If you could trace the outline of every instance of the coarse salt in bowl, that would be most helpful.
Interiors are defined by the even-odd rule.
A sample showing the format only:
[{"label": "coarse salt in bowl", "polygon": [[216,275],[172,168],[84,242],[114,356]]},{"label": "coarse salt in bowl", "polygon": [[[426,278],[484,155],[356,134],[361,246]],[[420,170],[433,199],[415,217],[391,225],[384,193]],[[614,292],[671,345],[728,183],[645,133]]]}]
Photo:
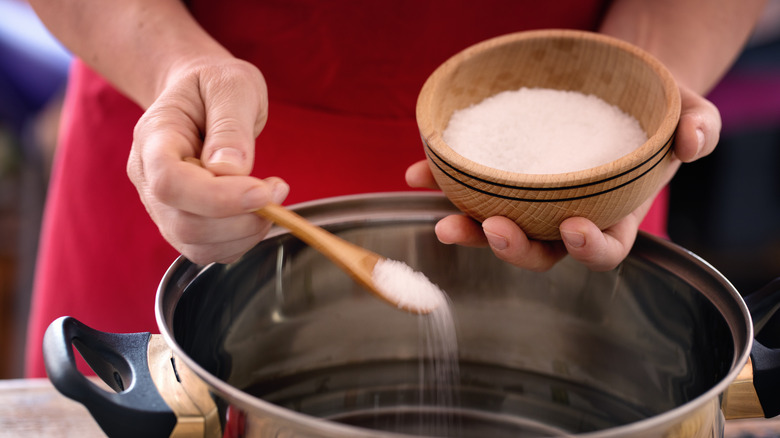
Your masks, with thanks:
[{"label": "coarse salt in bowl", "polygon": [[[602,229],[613,225],[659,191],[669,177],[672,154],[672,142],[680,114],[680,95],[673,77],[659,61],[640,49],[623,41],[596,33],[570,30],[539,30],[504,35],[471,46],[446,61],[428,78],[418,97],[417,120],[430,168],[440,188],[460,210],[479,221],[495,215],[508,217],[518,223],[530,238],[544,240],[560,240],[559,225],[566,218],[577,216],[586,217]],[[482,111],[481,116],[459,119],[476,108]],[[490,101],[505,99],[492,109],[482,110]],[[514,119],[524,127],[505,125]],[[615,111],[607,120],[597,118]]]}]

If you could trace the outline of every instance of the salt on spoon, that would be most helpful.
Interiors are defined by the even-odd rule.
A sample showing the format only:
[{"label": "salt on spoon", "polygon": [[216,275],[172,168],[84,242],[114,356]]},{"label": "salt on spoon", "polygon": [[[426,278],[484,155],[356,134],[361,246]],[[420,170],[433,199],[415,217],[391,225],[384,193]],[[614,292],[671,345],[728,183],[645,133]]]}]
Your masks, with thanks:
[{"label": "salt on spoon", "polygon": [[392,301],[396,302],[398,307],[406,310],[419,309],[428,309],[432,311],[445,304],[446,298],[445,293],[422,273],[414,270],[404,262],[388,259],[381,259],[375,265],[372,274],[374,284],[382,293],[386,297],[391,297]]},{"label": "salt on spoon", "polygon": [[255,212],[257,214],[287,229],[294,235],[327,257],[346,272],[357,282],[380,298],[400,309],[419,314],[429,314],[446,302],[445,294],[421,273],[414,270],[403,262],[387,259],[375,253],[346,241],[335,235],[311,223],[296,213],[280,205],[271,203]]}]

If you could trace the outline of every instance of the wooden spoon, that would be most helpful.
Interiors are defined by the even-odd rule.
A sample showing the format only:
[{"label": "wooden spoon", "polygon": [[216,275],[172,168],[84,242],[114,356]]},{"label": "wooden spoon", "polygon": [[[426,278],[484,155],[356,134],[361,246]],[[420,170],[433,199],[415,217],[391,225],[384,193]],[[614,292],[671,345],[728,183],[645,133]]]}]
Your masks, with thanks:
[{"label": "wooden spoon", "polygon": [[[294,235],[327,257],[348,274],[359,284],[378,297],[400,309],[419,314],[427,314],[431,312],[446,300],[445,295],[423,275],[402,264],[403,269],[398,270],[397,265],[402,262],[384,263],[389,260],[360,246],[352,244],[313,224],[294,212],[278,204],[270,203],[254,213],[288,229]],[[380,261],[383,266],[382,277],[393,276],[407,281],[393,281],[383,287],[379,287],[374,281],[374,269]],[[203,168],[201,160],[193,157],[187,157],[183,160]],[[395,266],[388,272],[386,265]],[[417,289],[409,291],[407,284]]]},{"label": "wooden spoon", "polygon": [[[429,300],[424,300],[419,303],[409,303],[407,299],[402,299],[397,292],[378,287],[373,278],[374,267],[380,262],[386,259],[375,253],[346,241],[320,227],[313,224],[294,212],[278,204],[270,203],[255,212],[255,213],[287,229],[294,235],[327,257],[353,278],[358,283],[378,297],[396,307],[418,314],[427,314],[434,310],[437,305],[431,304]],[[401,291],[402,296],[406,291]]]}]

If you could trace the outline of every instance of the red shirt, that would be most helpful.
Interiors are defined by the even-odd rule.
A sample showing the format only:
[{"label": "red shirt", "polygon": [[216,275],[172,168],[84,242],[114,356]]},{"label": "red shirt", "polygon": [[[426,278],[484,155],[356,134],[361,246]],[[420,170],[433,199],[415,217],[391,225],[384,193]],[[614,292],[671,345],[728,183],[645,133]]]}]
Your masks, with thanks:
[{"label": "red shirt", "polygon": [[[292,185],[288,203],[352,193],[407,190],[403,175],[409,164],[425,158],[414,117],[417,94],[427,76],[448,57],[474,43],[497,35],[534,28],[571,28],[595,30],[603,14],[604,2],[576,0],[549,2],[509,0],[500,1],[408,0],[391,2],[290,0],[262,1],[241,0],[190,2],[191,10],[203,27],[237,56],[255,63],[265,75],[269,91],[269,121],[257,141],[256,177],[280,176]],[[70,79],[42,233],[28,338],[28,376],[44,376],[41,354],[41,336],[50,322],[61,315],[71,315],[98,329],[113,332],[158,331],[154,318],[154,296],[161,277],[179,254],[163,240],[126,175],[125,167],[134,125],[143,111],[80,62],[75,62]],[[655,233],[663,233],[665,211],[657,209],[647,217]]]}]

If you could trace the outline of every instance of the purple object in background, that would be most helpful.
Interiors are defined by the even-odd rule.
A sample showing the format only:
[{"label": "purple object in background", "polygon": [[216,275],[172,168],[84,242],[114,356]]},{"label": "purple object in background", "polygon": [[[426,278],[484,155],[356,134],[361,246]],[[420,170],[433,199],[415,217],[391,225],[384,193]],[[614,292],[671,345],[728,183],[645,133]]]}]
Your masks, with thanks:
[{"label": "purple object in background", "polygon": [[26,120],[45,106],[53,96],[57,95],[63,88],[67,77],[71,56],[41,23],[32,9],[26,2],[17,0],[0,0],[0,121],[7,123],[15,130],[21,130]]}]

